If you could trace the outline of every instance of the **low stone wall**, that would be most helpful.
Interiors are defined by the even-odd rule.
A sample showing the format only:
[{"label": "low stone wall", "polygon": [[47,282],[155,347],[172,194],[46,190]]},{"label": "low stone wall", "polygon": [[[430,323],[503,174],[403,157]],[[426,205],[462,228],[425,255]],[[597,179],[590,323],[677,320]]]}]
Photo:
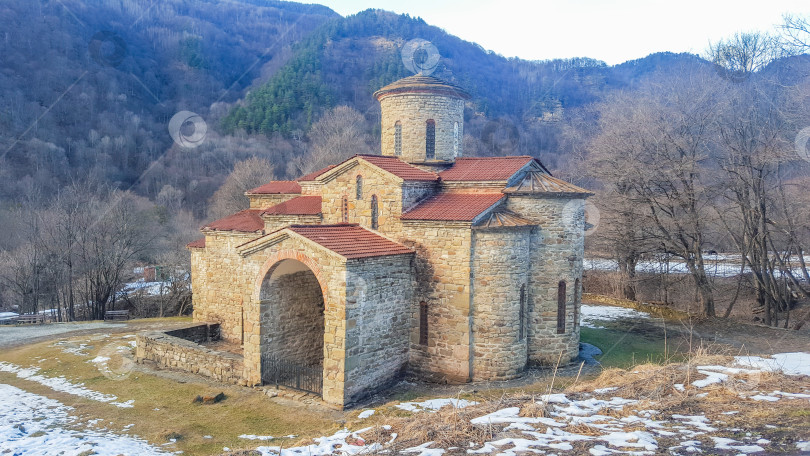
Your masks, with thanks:
[{"label": "low stone wall", "polygon": [[244,385],[243,375],[243,360],[242,356],[230,353],[211,350],[197,343],[219,340],[219,324],[201,324],[190,327],[167,332],[150,331],[138,334],[136,340],[136,361],[140,363],[146,360],[154,361],[162,366],[208,377],[220,382]]}]

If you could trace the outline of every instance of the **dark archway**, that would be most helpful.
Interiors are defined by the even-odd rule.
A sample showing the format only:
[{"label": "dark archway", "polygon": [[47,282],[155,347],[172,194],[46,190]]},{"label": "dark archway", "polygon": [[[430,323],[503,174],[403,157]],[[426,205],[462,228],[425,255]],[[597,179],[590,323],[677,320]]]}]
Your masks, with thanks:
[{"label": "dark archway", "polygon": [[294,259],[283,259],[269,269],[262,282],[260,293],[260,308],[262,371],[262,382],[291,387],[319,394],[322,392],[322,377],[324,350],[324,299],[318,278],[306,264]]}]

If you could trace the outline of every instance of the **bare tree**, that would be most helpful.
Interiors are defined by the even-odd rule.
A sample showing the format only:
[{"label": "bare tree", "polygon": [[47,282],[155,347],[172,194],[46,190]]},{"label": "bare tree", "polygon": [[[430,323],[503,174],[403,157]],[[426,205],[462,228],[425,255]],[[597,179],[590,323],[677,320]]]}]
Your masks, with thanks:
[{"label": "bare tree", "polygon": [[338,106],[328,111],[313,125],[309,135],[310,145],[308,154],[304,157],[296,159],[296,166],[302,175],[342,161],[356,154],[368,154],[372,152],[368,144],[369,137],[366,131],[366,122],[362,114],[353,108],[346,106]]},{"label": "bare tree", "polygon": [[680,76],[663,78],[656,83],[647,82],[635,93],[623,93],[609,99],[601,105],[599,122],[601,131],[593,143],[594,166],[598,167],[613,188],[623,189],[615,195],[625,198],[625,204],[643,206],[638,223],[644,232],[639,236],[660,252],[682,258],[698,289],[703,315],[715,316],[713,291],[705,268],[703,254],[707,228],[705,219],[709,197],[704,180],[704,167],[709,159],[712,147],[712,128],[715,121],[717,100],[713,75],[694,68],[687,68]]},{"label": "bare tree", "polygon": [[804,53],[810,50],[810,18],[787,14],[783,18],[783,23],[780,27],[782,34],[782,45],[791,52],[797,54]]},{"label": "bare tree", "polygon": [[733,78],[743,78],[760,70],[774,60],[784,55],[786,51],[781,45],[778,37],[766,33],[756,32],[739,32],[729,38],[710,44],[707,54],[708,59],[726,71],[727,75]]},{"label": "bare tree", "polygon": [[228,176],[223,184],[214,194],[211,199],[208,211],[209,218],[216,219],[224,217],[240,210],[245,209],[249,206],[249,199],[243,194],[248,190],[262,185],[274,179],[274,167],[268,160],[256,157],[252,157],[236,163],[233,170]]}]

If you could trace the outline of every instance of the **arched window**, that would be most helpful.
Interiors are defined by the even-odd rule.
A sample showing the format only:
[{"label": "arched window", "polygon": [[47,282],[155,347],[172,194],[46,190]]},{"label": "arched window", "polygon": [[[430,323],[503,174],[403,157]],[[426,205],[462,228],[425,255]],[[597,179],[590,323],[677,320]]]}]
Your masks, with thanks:
[{"label": "arched window", "polygon": [[575,281],[574,299],[573,308],[573,324],[575,330],[579,325],[579,308],[581,299],[580,280],[578,277]]},{"label": "arched window", "polygon": [[426,159],[435,159],[435,122],[432,118],[426,121]]},{"label": "arched window", "polygon": [[428,345],[428,307],[426,302],[422,301],[420,304],[420,308],[419,313],[420,317],[419,322],[419,345]]},{"label": "arched window", "polygon": [[526,336],[526,325],[527,315],[526,302],[525,285],[522,285],[520,289],[520,295],[519,318],[519,339],[524,340]]},{"label": "arched window", "polygon": [[454,126],[453,147],[454,153],[454,157],[459,157],[459,123],[455,121]]},{"label": "arched window", "polygon": [[402,152],[402,126],[400,121],[395,122],[394,142],[395,156],[401,156]]},{"label": "arched window", "polygon": [[565,334],[566,314],[566,282],[561,280],[558,284],[558,298],[557,321],[557,334]]},{"label": "arched window", "polygon": [[345,194],[342,198],[342,207],[341,205],[342,221],[345,223],[349,222],[348,221],[348,198]]},{"label": "arched window", "polygon": [[372,195],[371,204],[371,228],[377,231],[378,227],[378,199],[376,195]]},{"label": "arched window", "polygon": [[363,191],[363,179],[361,175],[357,175],[356,178],[356,197],[357,201],[362,199]]}]

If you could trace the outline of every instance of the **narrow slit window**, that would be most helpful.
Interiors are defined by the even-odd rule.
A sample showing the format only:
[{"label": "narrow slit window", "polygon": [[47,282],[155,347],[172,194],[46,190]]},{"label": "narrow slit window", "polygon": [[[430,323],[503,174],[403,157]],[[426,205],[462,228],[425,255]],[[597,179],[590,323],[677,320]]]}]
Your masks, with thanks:
[{"label": "narrow slit window", "polygon": [[348,221],[348,200],[347,196],[344,195],[342,198],[342,205],[341,209],[342,215],[342,221],[345,223],[349,222]]},{"label": "narrow slit window", "polygon": [[356,197],[357,201],[362,199],[363,191],[363,179],[361,175],[357,175],[356,178]]},{"label": "narrow slit window", "polygon": [[524,340],[526,336],[526,321],[527,317],[526,304],[525,285],[522,285],[520,291],[519,321],[519,339]]},{"label": "narrow slit window", "polygon": [[560,281],[558,285],[558,298],[557,321],[557,334],[565,334],[566,314],[566,281]]},{"label": "narrow slit window", "polygon": [[371,202],[371,228],[377,231],[378,227],[378,199],[376,195],[372,195]]},{"label": "narrow slit window", "polygon": [[575,330],[579,325],[579,308],[581,299],[580,280],[578,277],[575,281],[574,299],[573,308],[573,323]]},{"label": "narrow slit window", "polygon": [[426,158],[430,160],[435,159],[435,122],[432,118],[426,121]]},{"label": "narrow slit window", "polygon": [[459,135],[459,123],[455,121],[454,126],[453,139],[453,143],[454,157],[458,157],[460,156],[459,151],[459,144],[460,140]]},{"label": "narrow slit window", "polygon": [[400,121],[395,122],[394,140],[395,156],[402,156],[402,126]]},{"label": "narrow slit window", "polygon": [[428,307],[426,302],[422,301],[420,304],[420,310],[419,333],[419,345],[428,345]]}]

